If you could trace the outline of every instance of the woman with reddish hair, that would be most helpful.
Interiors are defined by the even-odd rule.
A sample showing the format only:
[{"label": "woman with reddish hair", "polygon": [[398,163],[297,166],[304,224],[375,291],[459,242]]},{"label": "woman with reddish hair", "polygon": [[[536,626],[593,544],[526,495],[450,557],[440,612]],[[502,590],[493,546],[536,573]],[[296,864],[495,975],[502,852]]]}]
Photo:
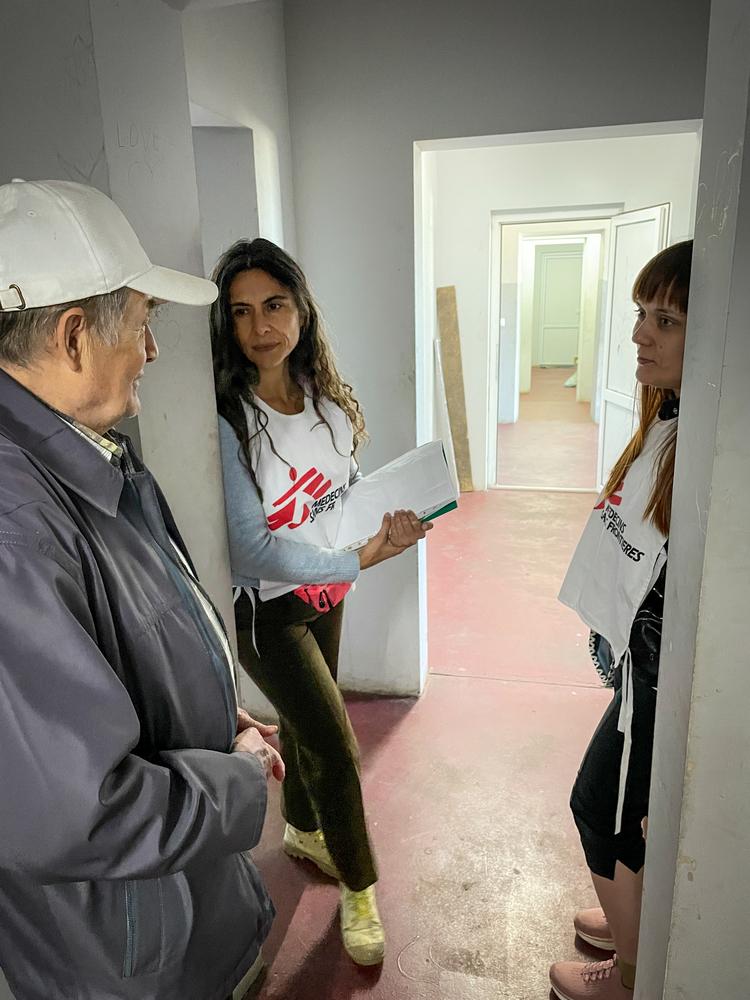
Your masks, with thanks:
[{"label": "woman with reddish hair", "polygon": [[632,289],[636,316],[632,339],[638,350],[636,377],[639,384],[639,427],[611,472],[603,492],[590,517],[563,584],[560,599],[575,610],[592,631],[590,645],[596,668],[615,693],[585,753],[572,793],[571,806],[601,907],[578,912],[573,923],[580,938],[599,948],[616,952],[609,960],[593,963],[558,962],[549,971],[553,990],[559,1000],[630,1000],[634,988],[645,855],[644,828],[648,810],[669,528],[693,241],[686,241],[664,249],[641,270]]}]

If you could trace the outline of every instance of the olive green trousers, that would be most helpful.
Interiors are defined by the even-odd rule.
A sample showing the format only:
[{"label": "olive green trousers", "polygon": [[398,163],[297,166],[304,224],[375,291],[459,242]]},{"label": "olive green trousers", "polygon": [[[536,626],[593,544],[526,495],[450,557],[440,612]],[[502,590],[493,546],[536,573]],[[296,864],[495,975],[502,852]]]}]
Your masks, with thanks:
[{"label": "olive green trousers", "polygon": [[235,605],[240,662],[247,673],[276,709],[279,717],[281,751],[286,765],[286,776],[282,786],[282,810],[286,821],[300,831],[322,830],[332,859],[346,886],[356,891],[369,887],[378,879],[366,825],[359,774],[359,750],[336,679],[344,602],[327,612],[320,612],[292,593],[264,602],[255,597],[255,649],[252,636],[253,606],[244,590]]}]

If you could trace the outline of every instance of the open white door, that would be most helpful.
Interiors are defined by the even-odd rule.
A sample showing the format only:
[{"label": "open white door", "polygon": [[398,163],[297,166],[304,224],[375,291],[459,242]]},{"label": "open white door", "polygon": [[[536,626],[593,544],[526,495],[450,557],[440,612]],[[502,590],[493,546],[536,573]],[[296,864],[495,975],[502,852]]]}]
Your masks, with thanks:
[{"label": "open white door", "polygon": [[636,348],[631,339],[635,316],[631,294],[634,281],[643,265],[669,243],[670,203],[629,212],[612,217],[611,246],[606,315],[603,343],[601,409],[597,468],[597,485],[600,490],[612,467],[632,436],[635,428]]}]

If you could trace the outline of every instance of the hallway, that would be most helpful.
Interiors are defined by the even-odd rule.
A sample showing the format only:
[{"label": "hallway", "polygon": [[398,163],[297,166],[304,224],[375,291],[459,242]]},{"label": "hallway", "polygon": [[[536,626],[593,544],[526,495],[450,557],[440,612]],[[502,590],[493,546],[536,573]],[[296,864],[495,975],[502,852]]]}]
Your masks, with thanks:
[{"label": "hallway", "polygon": [[276,902],[279,916],[265,950],[270,969],[260,996],[265,1000],[321,1000],[366,997],[381,1000],[538,1000],[548,997],[547,968],[552,960],[577,953],[570,921],[577,906],[593,904],[592,891],[566,801],[583,750],[608,697],[598,686],[588,659],[586,637],[575,616],[557,603],[554,596],[592,499],[580,494],[491,492],[464,495],[459,514],[440,519],[430,537],[430,640],[432,672],[421,700],[349,698],[350,713],[362,747],[365,795],[372,836],[380,862],[379,898],[389,945],[382,970],[353,967],[340,945],[336,886],[307,864],[290,861],[279,849],[283,827],[278,808],[278,789],[273,789],[263,841],[254,853]]},{"label": "hallway", "polygon": [[530,392],[520,395],[519,418],[516,423],[499,424],[497,430],[497,483],[506,486],[530,486],[539,488],[594,489],[595,485],[599,427],[591,420],[591,403],[576,402],[576,389],[563,384],[575,372],[576,368],[549,368],[533,367]]}]

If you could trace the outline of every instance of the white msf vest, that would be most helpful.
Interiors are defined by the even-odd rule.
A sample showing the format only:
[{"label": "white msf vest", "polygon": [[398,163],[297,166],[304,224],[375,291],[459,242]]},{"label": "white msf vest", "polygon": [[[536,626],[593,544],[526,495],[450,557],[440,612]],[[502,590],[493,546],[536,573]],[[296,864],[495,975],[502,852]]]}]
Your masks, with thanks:
[{"label": "white msf vest", "polygon": [[635,617],[643,601],[653,586],[666,560],[665,546],[666,536],[643,517],[652,489],[661,447],[674,428],[673,422],[658,420],[649,430],[641,453],[631,466],[624,480],[611,496],[599,500],[586,525],[568,570],[559,595],[560,600],[578,613],[583,622],[606,639],[612,650],[615,664],[622,663],[622,704],[618,726],[624,737],[615,833],[620,833],[627,775],[632,743],[633,693],[632,664],[629,648],[630,634]]},{"label": "white msf vest", "polygon": [[[311,397],[306,395],[303,413],[291,415],[279,413],[256,396],[255,402],[267,418],[267,433],[260,433],[252,442],[255,473],[263,494],[263,504],[270,530],[290,541],[298,541],[326,548],[334,548],[342,511],[343,496],[349,485],[353,439],[352,427],[345,413],[333,402],[321,398],[318,406],[329,424],[322,421],[315,410]],[[298,583],[261,580],[259,591],[261,600],[266,601],[297,589]],[[251,406],[245,405],[251,435],[256,431],[256,415]]]}]

